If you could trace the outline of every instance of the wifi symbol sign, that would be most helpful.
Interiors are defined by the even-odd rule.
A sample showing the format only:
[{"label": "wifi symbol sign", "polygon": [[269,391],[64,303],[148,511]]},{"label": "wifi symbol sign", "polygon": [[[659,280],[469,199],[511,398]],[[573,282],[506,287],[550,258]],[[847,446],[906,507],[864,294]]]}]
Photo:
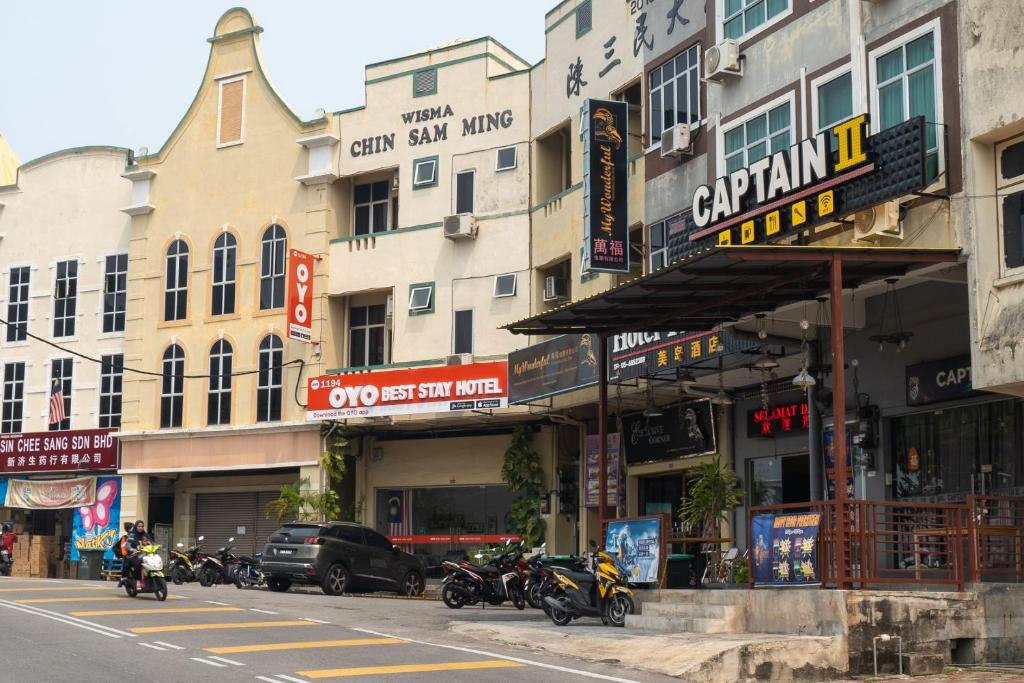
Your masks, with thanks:
[{"label": "wifi symbol sign", "polygon": [[835,209],[834,200],[834,190],[829,190],[818,195],[818,210],[817,212],[819,217],[828,215],[833,213]]}]

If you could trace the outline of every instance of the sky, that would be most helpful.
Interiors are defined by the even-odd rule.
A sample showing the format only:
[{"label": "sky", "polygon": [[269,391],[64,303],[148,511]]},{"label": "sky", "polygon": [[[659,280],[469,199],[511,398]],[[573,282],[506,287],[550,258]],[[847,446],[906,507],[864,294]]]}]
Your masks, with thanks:
[{"label": "sky", "polygon": [[[233,3],[207,0],[148,1],[128,0],[0,0],[0,131],[23,162],[60,149],[85,145],[159,148],[191,103],[203,74],[216,21]],[[491,35],[533,65],[544,56],[544,15],[558,0],[517,0],[512,4],[461,0],[319,1],[250,0],[245,5],[264,29],[261,44],[268,74],[286,101],[302,118],[310,118],[319,107],[331,111],[363,104],[363,65],[408,54],[454,39]]]}]

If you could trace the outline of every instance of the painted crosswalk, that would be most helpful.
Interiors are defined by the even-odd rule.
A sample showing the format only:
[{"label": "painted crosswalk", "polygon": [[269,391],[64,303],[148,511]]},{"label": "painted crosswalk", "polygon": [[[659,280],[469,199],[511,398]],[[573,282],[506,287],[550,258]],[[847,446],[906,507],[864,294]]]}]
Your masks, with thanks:
[{"label": "painted crosswalk", "polygon": [[278,621],[233,622],[223,623],[193,624],[183,624],[159,626],[151,626],[128,628],[130,632],[137,634],[213,630],[261,628],[295,627],[306,626],[315,626],[312,622],[301,620],[280,620]]},{"label": "painted crosswalk", "polygon": [[133,615],[172,614],[242,612],[242,608],[232,607],[199,607],[171,608],[164,607],[160,608],[122,609],[73,611],[68,614],[83,617]]}]

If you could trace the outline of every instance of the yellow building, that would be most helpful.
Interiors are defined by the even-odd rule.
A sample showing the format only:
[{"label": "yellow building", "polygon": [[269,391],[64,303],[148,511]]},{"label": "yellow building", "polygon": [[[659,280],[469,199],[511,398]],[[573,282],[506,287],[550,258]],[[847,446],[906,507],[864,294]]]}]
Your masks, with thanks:
[{"label": "yellow building", "polygon": [[17,171],[19,164],[17,157],[4,136],[0,134],[0,186],[11,185],[17,183]]},{"label": "yellow building", "polygon": [[195,98],[164,145],[156,153],[142,155],[123,175],[133,182],[132,202],[122,210],[132,216],[125,364],[150,374],[125,373],[122,432],[123,516],[173,526],[173,542],[203,534],[211,548],[233,535],[241,551],[260,548],[275,523],[264,515],[265,504],[276,497],[281,484],[307,478],[312,489],[325,486],[318,459],[322,449],[319,423],[307,422],[301,404],[306,377],[338,364],[329,337],[332,326],[318,296],[326,291],[327,267],[314,267],[313,343],[288,340],[286,316],[286,253],[292,248],[316,255],[326,254],[331,231],[324,183],[333,179],[330,154],[337,139],[326,116],[304,122],[284,103],[267,78],[259,46],[260,27],[246,9],[235,8],[222,15],[210,39],[210,56]]}]

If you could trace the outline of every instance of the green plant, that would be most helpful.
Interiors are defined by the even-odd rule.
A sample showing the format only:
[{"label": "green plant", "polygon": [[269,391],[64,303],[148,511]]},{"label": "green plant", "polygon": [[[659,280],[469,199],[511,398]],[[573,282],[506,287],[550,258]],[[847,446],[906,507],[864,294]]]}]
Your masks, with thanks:
[{"label": "green plant", "polygon": [[543,472],[539,453],[531,447],[532,432],[527,426],[519,425],[513,432],[510,445],[506,451],[501,472],[502,478],[508,485],[511,492],[518,495],[512,503],[510,514],[511,530],[519,536],[528,548],[538,545],[544,537],[546,525],[539,513],[540,507],[540,497],[543,490]]},{"label": "green plant", "polygon": [[734,560],[732,582],[736,584],[746,584],[749,580],[749,565],[748,561],[745,557],[739,556]]},{"label": "green plant", "polygon": [[[341,512],[338,493],[330,488],[322,490],[310,490],[310,481],[308,477],[281,486],[279,497],[266,505],[265,511],[267,518],[276,517],[278,525],[287,519],[302,521],[326,521],[340,518]],[[330,482],[337,483],[343,479],[346,473],[345,455],[347,455],[349,442],[344,436],[338,435],[328,440],[327,449],[321,454],[320,463]]]},{"label": "green plant", "polygon": [[698,530],[705,537],[719,537],[721,524],[728,519],[728,514],[741,504],[744,493],[737,485],[738,481],[735,472],[726,464],[722,463],[720,456],[701,464],[698,469],[698,476],[692,485],[688,494],[683,498],[679,517],[687,528]]}]

